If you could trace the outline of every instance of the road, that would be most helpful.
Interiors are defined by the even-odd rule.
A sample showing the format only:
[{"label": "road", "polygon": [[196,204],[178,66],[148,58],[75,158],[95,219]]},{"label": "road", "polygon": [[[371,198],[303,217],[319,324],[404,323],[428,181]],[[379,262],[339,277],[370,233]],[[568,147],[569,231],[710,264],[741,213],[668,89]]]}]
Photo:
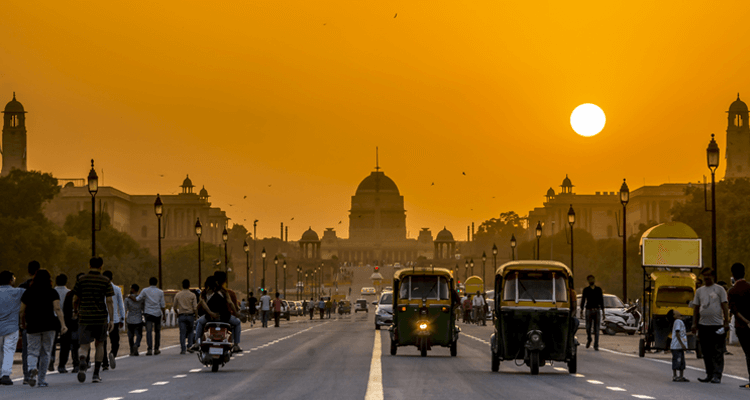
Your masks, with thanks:
[{"label": "road", "polygon": [[[400,347],[397,356],[390,356],[388,331],[374,331],[373,313],[355,314],[337,319],[309,321],[305,318],[293,318],[291,322],[283,321],[280,328],[244,327],[243,342],[244,353],[236,356],[216,374],[201,366],[195,355],[179,355],[179,347],[166,346],[160,356],[120,357],[116,369],[102,372],[103,382],[98,384],[86,383],[78,383],[74,374],[49,374],[47,388],[32,388],[19,384],[0,388],[4,398],[75,400],[88,399],[237,399],[258,398],[281,399],[498,399],[581,399],[669,399],[746,398],[750,394],[738,389],[741,379],[726,377],[721,385],[697,383],[700,371],[690,369],[685,372],[691,383],[672,383],[669,363],[663,360],[645,359],[604,349],[598,352],[581,348],[579,355],[579,375],[568,375],[564,364],[541,367],[539,376],[531,376],[527,367],[517,367],[511,362],[503,362],[499,373],[491,373],[488,341],[492,328],[461,324],[462,332],[458,347],[458,357],[452,358],[446,348],[435,348],[423,359],[414,348]],[[376,336],[380,338],[380,356],[375,349]]]}]

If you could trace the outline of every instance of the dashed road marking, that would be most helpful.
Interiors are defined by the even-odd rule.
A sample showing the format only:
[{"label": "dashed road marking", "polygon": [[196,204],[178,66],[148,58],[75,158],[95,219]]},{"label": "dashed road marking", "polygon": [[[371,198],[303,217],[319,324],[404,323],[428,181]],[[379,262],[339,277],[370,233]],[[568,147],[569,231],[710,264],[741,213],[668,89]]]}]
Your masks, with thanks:
[{"label": "dashed road marking", "polygon": [[186,376],[188,375],[180,374],[182,375],[176,375],[172,377],[176,379],[187,377]]},{"label": "dashed road marking", "polygon": [[161,386],[166,385],[170,382],[168,381],[158,381],[160,382],[156,382],[151,385],[153,386]]},{"label": "dashed road marking", "polygon": [[122,397],[112,397],[103,399],[104,400],[121,400],[125,398]]},{"label": "dashed road marking", "polygon": [[138,394],[143,393],[148,391],[148,389],[136,389],[138,390],[133,390],[127,393],[134,394]]},{"label": "dashed road marking", "polygon": [[609,390],[616,391],[627,391],[626,389],[618,387],[605,387]]},{"label": "dashed road marking", "polygon": [[554,367],[555,370],[566,372],[569,371],[565,368],[559,367]]},{"label": "dashed road marking", "polygon": [[593,384],[598,385],[602,385],[603,383],[603,382],[596,380],[587,380],[587,382]]},{"label": "dashed road marking", "polygon": [[191,373],[195,373],[200,372],[204,369],[201,368],[197,368],[199,369],[192,369],[188,371]]},{"label": "dashed road marking", "polygon": [[573,374],[574,377],[579,378],[584,378],[585,376],[586,375],[575,373],[577,374]]},{"label": "dashed road marking", "polygon": [[651,400],[655,399],[655,397],[644,395],[640,395],[634,394],[633,397],[641,399],[651,399]]},{"label": "dashed road marking", "polygon": [[[614,354],[619,355],[635,358],[642,358],[637,355],[625,353],[613,350],[602,348],[600,350]],[[655,362],[670,365],[673,363],[670,361],[643,357],[643,359],[649,360]],[[734,379],[743,381],[747,381],[747,379],[739,376],[732,375],[726,374],[721,375],[727,377],[729,377]],[[701,372],[705,372],[705,369],[687,365],[686,368],[689,369]]]}]

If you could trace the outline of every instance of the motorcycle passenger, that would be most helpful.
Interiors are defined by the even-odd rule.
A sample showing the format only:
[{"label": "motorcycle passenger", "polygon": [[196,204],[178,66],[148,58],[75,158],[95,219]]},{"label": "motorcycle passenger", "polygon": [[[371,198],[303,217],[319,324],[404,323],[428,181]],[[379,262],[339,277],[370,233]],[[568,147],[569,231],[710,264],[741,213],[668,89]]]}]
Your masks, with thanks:
[{"label": "motorcycle passenger", "polygon": [[484,326],[486,326],[486,320],[484,317],[483,313],[486,303],[480,292],[481,291],[477,291],[472,301],[472,310],[474,310],[474,322],[477,323],[481,320]]},{"label": "motorcycle passenger", "polygon": [[238,310],[238,306],[239,306],[235,292],[227,287],[227,276],[225,272],[221,271],[215,271],[214,276],[217,286],[219,287],[220,291],[232,305],[230,309],[230,317],[228,323],[232,324],[232,329],[234,345],[232,349],[233,352],[240,352],[243,350],[239,347],[241,331],[241,321],[237,316],[239,315]]},{"label": "motorcycle passenger", "polygon": [[585,311],[586,325],[587,341],[586,348],[589,348],[592,340],[591,336],[593,328],[595,337],[594,342],[594,350],[599,351],[600,315],[604,313],[603,298],[603,293],[601,288],[595,285],[595,277],[592,275],[588,275],[587,279],[589,286],[585,288],[582,293],[581,305],[581,309]]},{"label": "motorcycle passenger", "polygon": [[[199,318],[196,324],[196,338],[202,338],[205,324],[210,321],[214,321],[230,323],[231,311],[235,306],[231,301],[228,294],[218,285],[215,278],[212,276],[206,279],[205,286],[199,307],[206,311],[206,315]],[[199,343],[197,340],[193,347],[194,351],[199,349]],[[236,347],[236,338],[233,339]]]}]

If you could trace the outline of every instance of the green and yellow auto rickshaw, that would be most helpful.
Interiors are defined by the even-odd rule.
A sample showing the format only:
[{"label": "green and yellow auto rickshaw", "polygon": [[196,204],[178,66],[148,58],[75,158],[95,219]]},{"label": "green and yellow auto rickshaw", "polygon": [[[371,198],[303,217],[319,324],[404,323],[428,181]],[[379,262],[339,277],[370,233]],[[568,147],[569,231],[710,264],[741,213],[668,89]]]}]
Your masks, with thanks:
[{"label": "green and yellow auto rickshaw", "polygon": [[503,265],[496,270],[495,283],[495,331],[491,337],[491,347],[492,371],[497,373],[501,361],[514,360],[522,360],[531,370],[531,375],[538,375],[540,366],[545,366],[546,361],[567,362],[569,373],[576,373],[577,367],[576,341],[574,336],[577,325],[574,315],[573,303],[575,299],[570,299],[569,282],[572,273],[567,266],[559,262],[551,261],[513,261]]},{"label": "green and yellow auto rickshaw", "polygon": [[426,268],[414,267],[397,271],[394,276],[393,324],[390,329],[391,345],[390,349],[391,355],[396,355],[398,346],[416,346],[420,351],[422,357],[426,356],[428,350],[435,346],[449,347],[451,356],[457,356],[457,342],[460,330],[455,324],[454,309],[458,302],[454,281],[451,271],[443,268]]}]

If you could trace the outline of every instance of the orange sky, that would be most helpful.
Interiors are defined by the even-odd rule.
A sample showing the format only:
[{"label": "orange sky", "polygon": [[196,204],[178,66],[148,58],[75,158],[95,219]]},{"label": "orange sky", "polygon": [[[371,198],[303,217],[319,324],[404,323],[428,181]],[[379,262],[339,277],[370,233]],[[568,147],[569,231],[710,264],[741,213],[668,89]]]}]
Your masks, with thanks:
[{"label": "orange sky", "polygon": [[[745,2],[562,2],[445,1],[437,2],[359,1],[230,1],[216,6],[204,1],[67,2],[27,0],[4,2],[0,33],[0,103],[9,101],[14,90],[28,112],[29,167],[65,178],[87,176],[91,157],[104,172],[104,184],[137,194],[174,192],[188,172],[196,185],[205,184],[215,204],[227,210],[234,223],[259,219],[259,236],[278,235],[279,222],[290,224],[290,238],[295,239],[310,225],[319,232],[331,226],[347,237],[347,210],[357,185],[374,167],[374,146],[380,146],[381,165],[405,196],[408,230],[413,238],[421,227],[430,227],[434,233],[445,225],[463,240],[467,226],[511,209],[523,215],[542,202],[548,186],[557,188],[567,172],[580,193],[615,191],[626,177],[632,190],[644,184],[697,181],[707,172],[704,152],[713,131],[724,151],[727,108],[738,92],[750,94],[750,6]],[[576,105],[589,102],[599,105],[607,115],[606,128],[594,138],[581,138],[570,129],[569,116]]]}]

